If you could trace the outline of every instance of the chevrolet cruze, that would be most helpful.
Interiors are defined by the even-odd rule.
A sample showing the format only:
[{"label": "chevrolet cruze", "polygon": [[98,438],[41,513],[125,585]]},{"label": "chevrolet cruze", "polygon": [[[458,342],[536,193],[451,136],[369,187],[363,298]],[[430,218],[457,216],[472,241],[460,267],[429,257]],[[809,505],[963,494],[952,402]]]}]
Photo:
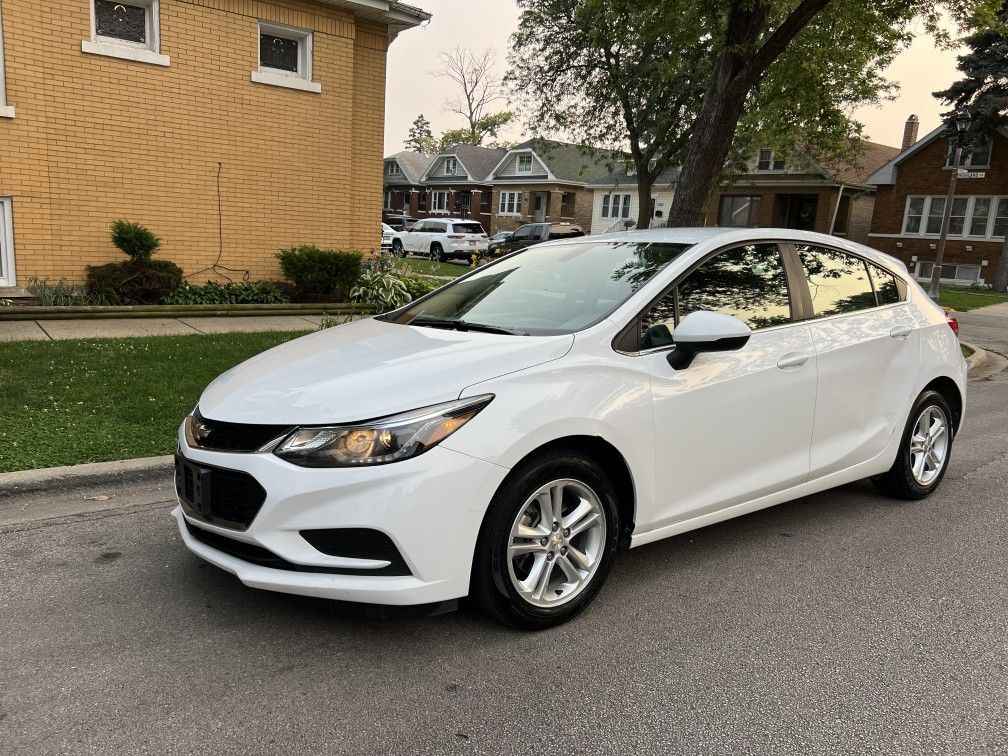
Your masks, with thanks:
[{"label": "chevrolet cruze", "polygon": [[482,267],[399,310],[300,338],[254,357],[214,380],[179,430],[174,515],[187,548],[253,587],[342,600],[398,605],[436,604],[468,596],[501,621],[525,628],[545,628],[570,619],[596,597],[622,548],[634,547],[863,478],[871,478],[882,494],[919,500],[940,486],[964,412],[965,362],[945,316],[896,259],[843,239],[792,230],[703,228],[652,230],[545,243]]}]

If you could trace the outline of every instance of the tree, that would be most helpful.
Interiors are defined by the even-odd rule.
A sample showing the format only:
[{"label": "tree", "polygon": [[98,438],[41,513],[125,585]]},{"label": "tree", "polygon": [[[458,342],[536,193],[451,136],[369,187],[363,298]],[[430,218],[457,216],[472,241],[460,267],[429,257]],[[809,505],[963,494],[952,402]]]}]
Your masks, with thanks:
[{"label": "tree", "polygon": [[[713,0],[701,4],[688,0],[518,0],[523,12],[511,44],[512,87],[523,94],[535,128],[591,137],[601,124],[613,130],[603,144],[627,143],[639,173],[649,148],[655,159],[682,166],[668,220],[671,225],[700,225],[706,203],[718,180],[737,163],[740,154],[757,143],[786,148],[797,142],[815,156],[856,156],[861,127],[849,114],[854,107],[876,102],[892,93],[893,85],[879,73],[912,38],[911,22],[918,17],[941,44],[950,41],[938,22],[944,9],[960,24],[979,23],[997,0],[886,0]],[[565,96],[549,73],[560,75],[569,93]],[[659,129],[660,110],[676,113]],[[570,104],[577,96],[589,101],[581,108]]]},{"label": "tree", "polygon": [[[446,110],[461,116],[467,121],[467,137],[454,143],[462,142],[479,146],[488,137],[496,138],[500,129],[513,119],[511,111],[492,112],[491,105],[501,99],[501,83],[495,73],[496,53],[489,48],[478,54],[467,48],[457,47],[440,54],[442,69],[434,72],[434,76],[451,80],[461,89],[460,93],[446,100],[445,104]],[[461,133],[462,128],[445,133]]]},{"label": "tree", "polygon": [[[485,116],[477,121],[476,136],[470,128],[449,129],[443,133],[438,143],[438,152],[444,152],[457,144],[475,144],[479,147],[486,138],[492,138],[493,141],[490,146],[501,146],[498,138],[499,130],[514,117],[510,110]],[[473,140],[478,138],[478,142]]]},{"label": "tree", "polygon": [[411,125],[408,135],[404,143],[404,149],[414,152],[428,154],[435,152],[435,141],[430,126],[430,122],[420,113]]},{"label": "tree", "polygon": [[[992,138],[998,129],[1008,126],[1008,37],[1004,34],[1008,28],[1008,2],[1004,2],[998,15],[999,24],[979,31],[966,38],[967,53],[958,57],[958,67],[964,76],[947,89],[933,94],[951,107],[943,116],[947,125],[951,123],[958,111],[965,110],[971,115],[971,125],[963,144],[967,149],[978,141]],[[998,292],[1008,291],[1008,237],[1007,235],[991,286]],[[949,131],[956,134],[953,126]]]}]

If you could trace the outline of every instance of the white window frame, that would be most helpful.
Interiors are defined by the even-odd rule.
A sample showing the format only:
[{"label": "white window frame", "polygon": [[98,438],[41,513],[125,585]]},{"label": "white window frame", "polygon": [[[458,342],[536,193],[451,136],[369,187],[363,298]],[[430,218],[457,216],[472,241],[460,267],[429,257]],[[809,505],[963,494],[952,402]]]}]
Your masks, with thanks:
[{"label": "white window frame", "polygon": [[[762,148],[757,152],[756,159],[755,172],[764,173],[778,173],[783,172],[787,169],[786,160],[778,157],[774,149],[767,148]],[[767,168],[760,168],[761,157],[764,152],[769,153],[769,163]],[[782,163],[780,167],[777,167],[778,160]]]},{"label": "white window frame", "polygon": [[448,156],[444,159],[443,168],[443,175],[450,176],[457,175],[457,166],[458,168],[457,158]]},{"label": "white window frame", "polygon": [[16,286],[16,275],[14,259],[14,244],[12,210],[12,201],[10,197],[0,197],[0,286]]},{"label": "white window frame", "polygon": [[[632,199],[632,195],[628,193],[609,193],[603,196],[601,211],[601,218],[611,219],[629,218]],[[624,206],[626,209],[626,215],[622,214]]]},{"label": "white window frame", "polygon": [[[258,83],[316,93],[321,93],[321,83],[313,81],[313,34],[311,30],[259,20],[256,35],[257,69],[251,73],[251,81]],[[262,65],[260,57],[261,39],[263,33],[298,42],[298,72],[292,72]]]},{"label": "white window frame", "polygon": [[159,0],[120,0],[120,4],[144,8],[147,25],[147,43],[139,43],[112,37],[98,35],[95,4],[95,0],[89,0],[91,27],[91,39],[82,41],[81,48],[83,53],[99,55],[140,62],[166,67],[170,65],[170,57],[160,54],[160,45]]},{"label": "white window frame", "polygon": [[430,213],[445,214],[449,214],[449,191],[445,190],[436,190],[431,192]]},{"label": "white window frame", "polygon": [[398,164],[394,161],[387,164],[387,175],[396,176],[401,175],[401,170]]},{"label": "white window frame", "polygon": [[[973,152],[964,149],[962,154],[960,167],[963,168],[989,169],[991,166],[993,147],[993,139],[987,139],[987,161],[983,164],[972,164]],[[954,168],[954,161],[955,147],[950,142],[948,149],[945,169],[950,169]]]},{"label": "white window frame", "polygon": [[[965,213],[963,233],[948,233],[949,238],[977,240],[1004,241],[1004,236],[995,236],[993,232],[999,204],[1003,201],[1008,202],[1008,195],[988,195],[956,195],[955,200],[960,200],[966,199],[967,203]],[[940,231],[927,233],[927,221],[930,215],[932,202],[937,199],[946,200],[946,195],[908,195],[905,199],[904,212],[900,234],[907,237],[940,238]],[[990,199],[991,203],[983,234],[970,234],[976,198]],[[907,225],[909,217],[910,202],[914,199],[923,199],[923,207],[920,225],[918,231],[907,231]]]},{"label": "white window frame", "polygon": [[[948,284],[957,285],[968,285],[977,283],[983,280],[981,276],[983,267],[981,263],[943,263],[942,268],[942,273],[944,273],[946,268],[952,267],[956,268],[956,277],[951,278],[941,277],[940,281]],[[924,266],[927,265],[933,266],[933,261],[918,261],[915,266],[914,271],[914,277],[920,281],[930,280],[932,267],[928,272],[926,276],[924,273]],[[977,268],[977,274],[975,278],[962,278],[958,277],[959,267]]]},{"label": "white window frame", "polygon": [[[507,216],[521,216],[521,200],[522,192],[518,191],[501,191],[499,194],[498,211],[498,215]],[[508,211],[509,206],[513,209]]]},{"label": "white window frame", "polygon": [[6,97],[5,62],[3,36],[2,2],[0,5],[0,118],[15,118],[15,108],[7,104]]},{"label": "white window frame", "polygon": [[[533,170],[533,157],[531,153],[519,153],[516,157],[516,174],[532,174]],[[528,162],[528,166],[527,169],[523,169],[522,164],[526,158]]]},{"label": "white window frame", "polygon": [[384,193],[384,198],[383,209],[389,210],[393,209],[392,205],[393,195],[393,189],[386,189]]}]

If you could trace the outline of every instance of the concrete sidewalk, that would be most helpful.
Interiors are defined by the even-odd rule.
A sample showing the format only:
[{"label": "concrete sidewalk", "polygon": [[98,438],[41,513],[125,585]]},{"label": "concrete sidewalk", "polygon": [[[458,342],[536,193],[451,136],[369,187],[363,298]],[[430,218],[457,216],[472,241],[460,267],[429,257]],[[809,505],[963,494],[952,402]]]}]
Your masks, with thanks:
[{"label": "concrete sidewalk", "polygon": [[237,316],[219,317],[133,318],[0,321],[0,341],[39,340],[52,340],[169,335],[214,334],[234,332],[248,332],[317,330],[322,322],[322,315],[257,315]]}]

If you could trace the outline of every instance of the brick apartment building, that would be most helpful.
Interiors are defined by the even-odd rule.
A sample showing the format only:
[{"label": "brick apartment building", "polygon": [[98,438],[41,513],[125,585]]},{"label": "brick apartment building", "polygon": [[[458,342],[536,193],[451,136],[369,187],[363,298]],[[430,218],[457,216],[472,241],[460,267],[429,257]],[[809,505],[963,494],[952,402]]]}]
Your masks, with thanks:
[{"label": "brick apartment building", "polygon": [[[870,245],[902,259],[919,280],[930,280],[954,158],[942,126],[917,140],[917,119],[912,115],[905,127],[904,149],[868,179],[877,189],[870,236]],[[946,283],[965,285],[991,281],[1000,257],[1008,224],[1008,132],[998,131],[984,148],[963,156],[964,174],[957,181],[956,196],[953,202],[941,278]]]},{"label": "brick apartment building", "polygon": [[120,217],[145,224],[162,237],[162,256],[193,272],[211,265],[220,253],[223,265],[249,271],[253,278],[277,276],[276,249],[299,243],[368,250],[379,245],[386,52],[395,35],[430,18],[424,11],[390,0],[121,0],[3,0],[0,9],[0,286],[23,285],[32,276],[81,280],[84,266],[122,258],[107,238],[110,223]]}]

